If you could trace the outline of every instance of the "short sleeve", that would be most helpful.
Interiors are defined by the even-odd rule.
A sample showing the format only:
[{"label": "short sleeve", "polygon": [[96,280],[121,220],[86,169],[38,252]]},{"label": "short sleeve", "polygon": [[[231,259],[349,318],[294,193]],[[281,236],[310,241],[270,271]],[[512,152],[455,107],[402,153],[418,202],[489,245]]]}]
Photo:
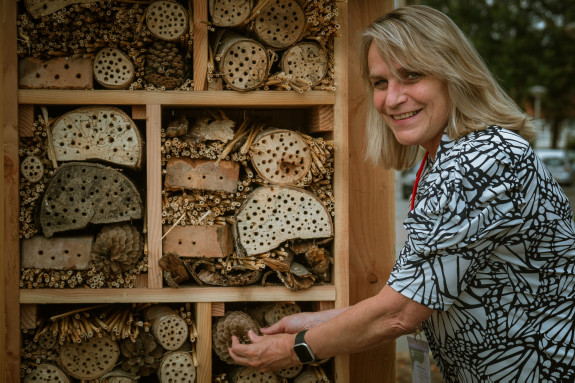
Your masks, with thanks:
[{"label": "short sleeve", "polygon": [[420,186],[417,202],[404,224],[408,232],[408,239],[399,256],[388,283],[393,288],[407,297],[436,310],[447,310],[475,277],[495,248],[507,237],[513,234],[523,222],[520,208],[524,203],[514,165],[510,157],[496,147],[467,144],[440,167],[431,171]]}]

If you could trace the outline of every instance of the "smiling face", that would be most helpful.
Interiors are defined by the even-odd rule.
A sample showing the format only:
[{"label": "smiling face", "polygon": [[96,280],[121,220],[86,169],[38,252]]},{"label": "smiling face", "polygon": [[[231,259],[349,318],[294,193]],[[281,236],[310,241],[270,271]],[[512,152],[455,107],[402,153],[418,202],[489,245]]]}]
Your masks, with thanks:
[{"label": "smiling face", "polygon": [[399,66],[394,68],[399,77],[394,74],[380,55],[376,46],[372,44],[369,50],[368,61],[370,81],[373,86],[373,100],[375,107],[394,134],[398,142],[404,145],[419,145],[429,151],[430,155],[434,158],[449,117],[450,109],[450,104],[447,86],[444,81],[418,73],[411,72]]}]

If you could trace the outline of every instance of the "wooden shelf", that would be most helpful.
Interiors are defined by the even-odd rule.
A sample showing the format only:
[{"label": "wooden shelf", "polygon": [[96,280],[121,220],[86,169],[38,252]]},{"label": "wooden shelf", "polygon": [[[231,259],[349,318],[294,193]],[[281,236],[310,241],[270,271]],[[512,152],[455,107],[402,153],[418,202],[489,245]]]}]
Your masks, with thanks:
[{"label": "wooden shelf", "polygon": [[18,93],[18,104],[56,105],[81,105],[85,104],[98,105],[135,105],[160,104],[164,106],[225,107],[308,107],[322,105],[334,105],[336,97],[335,92],[327,91],[309,91],[302,93],[279,91],[257,91],[241,93],[230,91],[137,91],[115,90],[28,90],[20,89]]},{"label": "wooden shelf", "polygon": [[20,289],[20,304],[27,304],[100,303],[136,303],[159,302],[242,302],[251,301],[255,302],[276,301],[334,301],[336,297],[336,288],[332,285],[316,286],[309,289],[296,291],[291,291],[282,286],[272,287],[235,287],[231,288],[213,287],[184,287],[175,289],[169,288],[135,288],[101,289]]}]

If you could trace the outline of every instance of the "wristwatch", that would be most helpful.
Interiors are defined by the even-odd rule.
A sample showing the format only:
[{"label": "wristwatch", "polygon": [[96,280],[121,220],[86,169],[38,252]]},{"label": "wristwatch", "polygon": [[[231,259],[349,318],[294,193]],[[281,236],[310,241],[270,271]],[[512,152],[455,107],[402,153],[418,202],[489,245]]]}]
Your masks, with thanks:
[{"label": "wristwatch", "polygon": [[302,331],[297,334],[295,339],[294,350],[299,360],[303,364],[307,364],[312,363],[316,361],[315,357],[311,349],[308,344],[304,341],[305,334],[308,330],[307,329]]}]

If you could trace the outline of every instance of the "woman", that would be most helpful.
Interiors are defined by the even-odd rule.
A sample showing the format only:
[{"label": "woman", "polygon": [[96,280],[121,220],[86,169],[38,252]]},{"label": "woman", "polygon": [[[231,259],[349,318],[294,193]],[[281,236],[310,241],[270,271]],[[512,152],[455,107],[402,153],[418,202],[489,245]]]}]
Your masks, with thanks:
[{"label": "woman", "polygon": [[265,370],[274,370],[312,359],[362,351],[412,332],[422,323],[436,361],[447,382],[513,381],[518,382],[575,381],[575,315],[575,227],[569,203],[561,189],[533,152],[527,141],[533,137],[533,123],[500,88],[474,49],[456,25],[442,13],[426,6],[412,6],[395,10],[374,22],[363,34],[361,45],[362,74],[373,93],[373,109],[368,122],[368,157],[386,167],[401,169],[410,166],[419,147],[426,151],[411,209],[405,224],[409,234],[387,284],[377,295],[348,308],[291,316],[262,331],[262,337],[251,334],[252,344],[244,345],[234,340],[230,353],[236,362]]}]

